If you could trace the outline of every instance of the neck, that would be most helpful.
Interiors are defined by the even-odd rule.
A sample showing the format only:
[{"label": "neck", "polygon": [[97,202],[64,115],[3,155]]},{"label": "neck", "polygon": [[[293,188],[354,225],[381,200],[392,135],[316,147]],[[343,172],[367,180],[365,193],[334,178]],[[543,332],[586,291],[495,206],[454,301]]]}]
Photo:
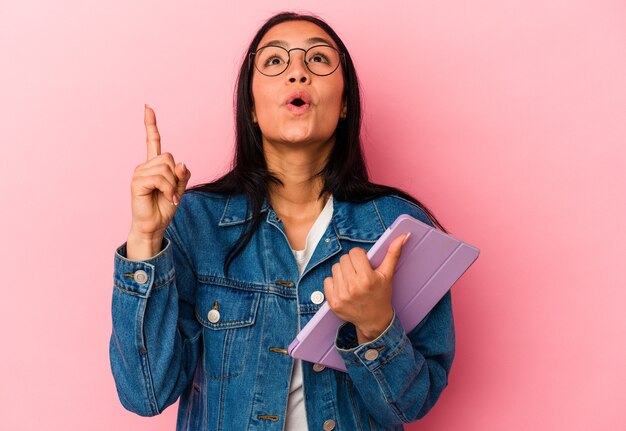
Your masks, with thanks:
[{"label": "neck", "polygon": [[291,145],[280,145],[264,142],[264,151],[268,168],[270,172],[282,181],[283,185],[270,183],[268,191],[270,204],[281,218],[287,217],[292,218],[304,218],[309,217],[313,214],[319,214],[327,201],[328,196],[319,196],[323,186],[323,178],[315,175],[323,169],[326,164],[334,143],[334,138],[319,145],[309,145],[295,148]]}]

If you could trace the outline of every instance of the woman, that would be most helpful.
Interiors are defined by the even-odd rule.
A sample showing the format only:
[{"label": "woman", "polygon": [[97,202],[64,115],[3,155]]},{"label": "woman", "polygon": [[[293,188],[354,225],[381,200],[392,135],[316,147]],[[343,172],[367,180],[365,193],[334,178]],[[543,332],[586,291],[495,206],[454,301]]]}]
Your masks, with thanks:
[{"label": "woman", "polygon": [[[421,418],[431,409],[446,385],[454,354],[454,328],[449,291],[415,330],[405,333],[391,306],[391,280],[405,237],[396,238],[379,268],[371,268],[365,253],[399,214],[407,213],[445,231],[427,209],[401,190],[369,183],[360,145],[360,100],[355,68],[344,44],[327,24],[313,16],[282,12],[264,23],[252,41],[238,77],[236,117],[236,152],[232,171],[216,181],[185,190],[191,173],[169,153],[161,153],[154,111],[146,106],[148,160],[136,168],[131,185],[133,219],[128,239],[116,252],[113,301],[113,330],[110,347],[112,370],[123,406],[141,415],[156,415],[180,397],[177,430],[287,429],[292,430],[377,430],[402,429],[402,424]],[[290,358],[285,349],[325,301],[346,322],[337,333],[336,346],[348,369],[348,374]]]}]

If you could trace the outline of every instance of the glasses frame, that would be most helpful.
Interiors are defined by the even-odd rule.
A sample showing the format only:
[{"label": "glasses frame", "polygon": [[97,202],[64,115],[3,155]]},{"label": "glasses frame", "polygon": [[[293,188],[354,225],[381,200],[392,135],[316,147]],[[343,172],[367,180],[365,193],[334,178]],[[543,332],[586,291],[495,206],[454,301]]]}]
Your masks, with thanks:
[{"label": "glasses frame", "polygon": [[[305,50],[304,48],[292,48],[288,50],[282,46],[272,45],[267,45],[260,48],[257,51],[249,53],[249,57],[248,60],[253,64],[255,69],[264,76],[273,77],[278,76],[285,72],[289,67],[291,63],[291,51],[304,51],[303,61],[307,70],[314,75],[319,76],[328,76],[335,72],[339,67],[340,64],[345,65],[345,54],[334,47],[326,44],[318,44],[312,46]],[[280,48],[287,52],[288,60],[284,69],[281,73],[271,75],[263,72],[257,67],[254,57],[262,50],[269,47]],[[310,50],[321,46],[330,48],[338,53],[340,61],[338,62],[336,67],[330,72],[326,74],[319,74],[312,71],[309,67],[309,62],[306,61],[306,56],[309,50]]]}]

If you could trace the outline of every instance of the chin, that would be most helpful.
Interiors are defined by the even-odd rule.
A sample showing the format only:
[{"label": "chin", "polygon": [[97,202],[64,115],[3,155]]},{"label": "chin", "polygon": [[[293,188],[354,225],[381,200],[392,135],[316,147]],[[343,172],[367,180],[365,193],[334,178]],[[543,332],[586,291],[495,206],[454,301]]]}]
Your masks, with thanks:
[{"label": "chin", "polygon": [[306,142],[311,140],[310,134],[308,130],[291,130],[282,135],[280,140],[282,141],[291,143]]}]

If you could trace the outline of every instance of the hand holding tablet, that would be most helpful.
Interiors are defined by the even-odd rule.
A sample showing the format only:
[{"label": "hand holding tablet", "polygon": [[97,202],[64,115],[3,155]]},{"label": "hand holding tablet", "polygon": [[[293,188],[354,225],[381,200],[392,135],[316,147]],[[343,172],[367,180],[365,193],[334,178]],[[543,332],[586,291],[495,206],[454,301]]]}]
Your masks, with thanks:
[{"label": "hand holding tablet", "polygon": [[[410,233],[410,237],[402,249],[402,253],[396,265],[392,287],[392,305],[405,331],[408,332],[417,326],[420,322],[478,257],[480,250],[408,215],[400,215],[366,254],[372,267],[378,267],[382,262],[389,246],[398,236]],[[340,371],[347,371],[343,361],[335,347],[336,331],[343,322],[330,308],[327,302],[322,306],[289,346],[289,354],[295,358],[321,364]]]}]

